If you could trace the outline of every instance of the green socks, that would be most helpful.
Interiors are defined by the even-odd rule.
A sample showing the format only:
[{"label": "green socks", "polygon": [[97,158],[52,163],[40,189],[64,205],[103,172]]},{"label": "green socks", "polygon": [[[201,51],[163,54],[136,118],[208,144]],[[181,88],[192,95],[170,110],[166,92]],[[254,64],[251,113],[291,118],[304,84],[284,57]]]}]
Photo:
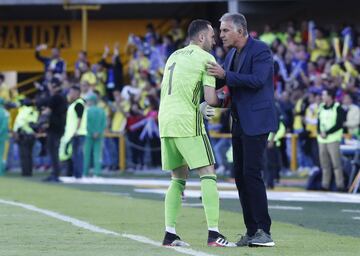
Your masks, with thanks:
[{"label": "green socks", "polygon": [[205,175],[200,177],[201,181],[201,186],[202,200],[205,212],[207,222],[209,230],[217,230],[218,226],[219,218],[219,194],[217,188],[216,179],[216,175]]},{"label": "green socks", "polygon": [[[209,230],[218,231],[219,213],[219,194],[217,188],[216,179],[216,175],[205,175],[200,177],[201,181],[201,186],[202,200]],[[177,179],[173,178],[166,194],[165,201],[165,219],[166,231],[171,233],[176,234],[175,228],[176,224],[177,217],[179,213],[181,206],[182,201],[181,198],[183,192],[185,188],[186,181],[182,179]]]},{"label": "green socks", "polygon": [[185,180],[181,179],[172,178],[171,183],[166,194],[165,201],[165,219],[166,231],[172,233],[176,234],[175,228],[176,224],[177,217],[181,207],[182,199],[182,192],[184,191],[186,182]]}]

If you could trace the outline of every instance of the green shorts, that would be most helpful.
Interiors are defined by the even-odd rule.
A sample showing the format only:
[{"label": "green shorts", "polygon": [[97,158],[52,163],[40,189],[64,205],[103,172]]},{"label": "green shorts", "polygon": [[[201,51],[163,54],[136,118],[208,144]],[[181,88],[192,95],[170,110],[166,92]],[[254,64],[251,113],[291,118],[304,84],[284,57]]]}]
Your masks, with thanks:
[{"label": "green shorts", "polygon": [[188,165],[190,169],[195,169],[206,166],[213,165],[215,162],[213,152],[207,134],[193,137],[167,137],[161,138],[161,147],[162,169],[165,170],[173,170],[182,166]]}]

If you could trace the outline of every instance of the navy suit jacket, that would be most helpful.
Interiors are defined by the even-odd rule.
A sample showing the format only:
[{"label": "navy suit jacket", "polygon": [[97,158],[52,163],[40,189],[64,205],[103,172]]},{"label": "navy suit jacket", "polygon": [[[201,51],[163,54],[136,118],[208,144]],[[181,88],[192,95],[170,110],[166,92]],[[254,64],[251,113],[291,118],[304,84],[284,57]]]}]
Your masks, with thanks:
[{"label": "navy suit jacket", "polygon": [[[271,52],[268,46],[264,43],[249,36],[246,44],[242,50],[239,60],[238,70],[234,71],[230,71],[236,51],[235,47],[229,51],[224,62],[223,66],[226,72],[225,83],[229,88],[232,102],[232,115],[239,118],[240,124],[244,134],[251,136],[263,134],[276,131],[278,127],[278,123],[275,106],[274,97],[273,74],[273,60]],[[233,130],[233,134],[239,132]]]}]

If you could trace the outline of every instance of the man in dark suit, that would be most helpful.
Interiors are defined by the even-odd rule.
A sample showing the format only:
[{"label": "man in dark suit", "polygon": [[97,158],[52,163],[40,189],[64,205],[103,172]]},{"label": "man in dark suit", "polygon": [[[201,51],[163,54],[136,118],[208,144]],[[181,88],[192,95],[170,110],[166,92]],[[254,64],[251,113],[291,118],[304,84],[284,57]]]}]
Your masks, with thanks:
[{"label": "man in dark suit", "polygon": [[224,47],[229,49],[223,67],[215,63],[208,63],[208,73],[216,77],[219,83],[225,84],[230,88],[231,102],[231,114],[233,119],[232,132],[232,137],[235,179],[243,212],[244,220],[248,232],[237,242],[238,246],[275,246],[270,234],[271,221],[268,210],[266,191],[261,173],[264,154],[266,147],[269,132],[276,132],[278,124],[274,102],[273,75],[273,61],[270,48],[264,43],[248,36],[246,19],[241,13],[232,14],[226,13],[220,20],[220,34]]},{"label": "man in dark suit", "polygon": [[59,177],[61,170],[59,155],[60,140],[64,133],[66,121],[67,105],[67,101],[66,97],[62,93],[62,83],[58,78],[53,78],[49,84],[48,83],[48,88],[51,96],[38,103],[39,106],[46,107],[41,114],[48,116],[48,120],[46,132],[47,132],[47,149],[50,156],[51,161],[52,165],[52,171],[50,175],[42,181],[49,182],[60,182]]}]

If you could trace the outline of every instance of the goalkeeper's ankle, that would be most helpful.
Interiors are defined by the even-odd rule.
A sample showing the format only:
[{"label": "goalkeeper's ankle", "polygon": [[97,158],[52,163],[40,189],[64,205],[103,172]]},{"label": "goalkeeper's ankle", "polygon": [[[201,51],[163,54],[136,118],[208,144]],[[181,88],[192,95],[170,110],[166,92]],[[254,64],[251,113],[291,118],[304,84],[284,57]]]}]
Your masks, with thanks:
[{"label": "goalkeeper's ankle", "polygon": [[166,227],[166,230],[164,230],[168,233],[175,234],[176,236],[176,231],[175,227]]},{"label": "goalkeeper's ankle", "polygon": [[217,227],[215,228],[209,228],[208,231],[208,237],[214,238],[218,237],[219,232],[220,233],[218,228]]}]

